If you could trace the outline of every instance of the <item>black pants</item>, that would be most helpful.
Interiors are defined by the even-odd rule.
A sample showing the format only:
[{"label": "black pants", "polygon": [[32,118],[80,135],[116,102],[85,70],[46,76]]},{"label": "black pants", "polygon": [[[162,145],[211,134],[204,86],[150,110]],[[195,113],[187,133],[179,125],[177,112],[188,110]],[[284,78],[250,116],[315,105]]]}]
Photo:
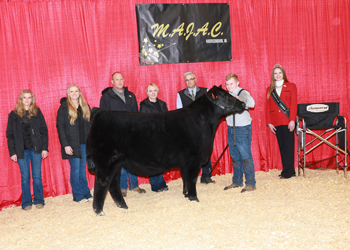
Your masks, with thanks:
[{"label": "black pants", "polygon": [[211,159],[209,159],[208,163],[206,165],[202,166],[202,172],[201,181],[202,181],[208,177],[211,177],[212,175],[211,171],[212,169]]},{"label": "black pants", "polygon": [[281,176],[286,178],[290,178],[291,177],[295,174],[294,163],[294,150],[295,152],[294,145],[294,131],[290,132],[287,125],[283,125],[279,126],[276,126],[276,134],[279,146],[281,157],[283,167],[283,171],[281,172]]}]

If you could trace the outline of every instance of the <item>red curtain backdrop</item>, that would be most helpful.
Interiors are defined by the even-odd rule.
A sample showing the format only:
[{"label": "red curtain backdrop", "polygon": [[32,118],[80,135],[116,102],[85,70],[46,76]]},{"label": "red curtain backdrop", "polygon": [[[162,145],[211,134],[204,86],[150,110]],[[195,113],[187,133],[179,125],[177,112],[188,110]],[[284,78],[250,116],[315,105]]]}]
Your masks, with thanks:
[{"label": "red curtain backdrop", "polygon": [[[183,74],[188,71],[195,72],[198,86],[209,88],[214,85],[225,84],[224,79],[227,74],[234,73],[239,76],[240,86],[248,90],[255,99],[256,107],[250,111],[253,121],[252,150],[256,171],[267,171],[271,169],[282,169],[276,138],[268,131],[265,121],[265,93],[270,81],[272,68],[277,62],[284,66],[289,80],[297,85],[299,103],[329,102],[340,102],[340,114],[350,118],[350,112],[348,107],[350,71],[350,7],[349,0],[255,0],[226,1],[230,4],[232,47],[232,62],[189,63],[147,66],[138,66],[138,43],[135,4],[158,3],[179,3],[172,0],[153,1],[139,0],[110,1],[76,0],[67,1],[63,0],[0,0],[0,95],[1,101],[0,138],[1,169],[0,182],[0,209],[14,204],[19,206],[21,197],[21,184],[19,166],[11,161],[7,148],[6,129],[8,113],[14,109],[20,91],[27,88],[32,90],[45,117],[49,131],[49,157],[42,162],[42,173],[45,197],[56,196],[72,193],[69,181],[70,169],[68,161],[61,159],[60,146],[56,128],[56,113],[60,104],[60,98],[66,95],[67,87],[73,83],[78,84],[90,106],[98,106],[102,90],[111,84],[111,74],[117,70],[123,73],[126,86],[136,94],[138,103],[146,97],[145,88],[151,81],[160,87],[159,98],[166,101],[170,110],[175,109],[176,93],[185,87]],[[226,123],[222,122],[217,131],[211,161],[215,162],[227,144]],[[230,157],[227,150],[212,174],[219,175],[233,172]],[[330,155],[334,152],[326,146],[312,154],[311,159]],[[166,174],[167,181],[181,177],[178,171],[171,171]],[[202,1],[184,1],[180,3],[208,3],[223,2],[218,0]],[[93,188],[94,176],[88,174],[89,187]],[[148,183],[148,178],[139,178],[140,183]]]}]

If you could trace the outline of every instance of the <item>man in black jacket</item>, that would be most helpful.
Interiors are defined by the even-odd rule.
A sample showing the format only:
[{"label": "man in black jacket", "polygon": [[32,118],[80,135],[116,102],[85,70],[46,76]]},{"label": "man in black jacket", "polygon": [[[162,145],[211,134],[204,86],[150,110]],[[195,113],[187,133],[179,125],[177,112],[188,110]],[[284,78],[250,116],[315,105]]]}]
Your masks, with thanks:
[{"label": "man in black jacket", "polygon": [[[197,80],[195,75],[191,72],[188,72],[184,74],[184,76],[185,82],[187,86],[188,87],[178,92],[177,97],[176,105],[177,109],[179,109],[187,106],[204,94],[207,92],[207,88],[198,87],[196,84]],[[211,171],[212,167],[211,160],[209,160],[209,162],[204,166],[202,166],[202,170],[201,183],[209,184],[210,183],[215,183],[215,181],[211,179]]]},{"label": "man in black jacket", "polygon": [[[138,112],[138,108],[137,101],[135,96],[132,92],[128,91],[128,87],[124,87],[124,80],[123,76],[120,72],[116,72],[112,74],[112,83],[113,87],[108,87],[102,91],[102,96],[100,100],[100,108],[115,111],[121,111]],[[129,190],[133,190],[139,193],[145,193],[146,191],[138,186],[138,181],[137,176],[127,172],[123,167],[121,171],[120,184],[121,192],[124,197],[127,195],[128,181],[129,178]]]}]

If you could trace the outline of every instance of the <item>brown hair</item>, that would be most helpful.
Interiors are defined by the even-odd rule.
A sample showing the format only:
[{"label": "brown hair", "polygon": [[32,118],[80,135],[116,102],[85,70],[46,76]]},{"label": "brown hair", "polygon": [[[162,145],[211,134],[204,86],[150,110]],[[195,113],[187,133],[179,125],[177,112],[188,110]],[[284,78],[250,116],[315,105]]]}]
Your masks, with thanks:
[{"label": "brown hair", "polygon": [[280,64],[276,64],[273,68],[271,77],[271,81],[267,95],[267,97],[268,101],[272,91],[276,88],[276,84],[274,76],[274,70],[277,68],[281,70],[283,74],[283,78],[285,82],[288,82],[288,80],[284,69]]},{"label": "brown hair", "polygon": [[25,114],[26,112],[26,110],[23,103],[23,99],[25,94],[31,94],[32,100],[28,110],[29,114],[28,118],[30,119],[32,116],[36,116],[38,107],[36,105],[36,101],[33,92],[30,90],[26,89],[21,91],[18,97],[18,100],[14,110],[15,114],[16,112],[21,119]]},{"label": "brown hair", "polygon": [[69,95],[69,92],[70,88],[75,87],[78,89],[79,93],[79,98],[78,100],[83,112],[83,119],[87,120],[85,121],[90,121],[90,111],[88,106],[83,96],[79,87],[75,84],[72,84],[68,87],[67,92],[67,97],[68,111],[70,118],[71,116],[70,123],[72,125],[74,125],[74,123],[78,116],[77,110],[74,105]]}]

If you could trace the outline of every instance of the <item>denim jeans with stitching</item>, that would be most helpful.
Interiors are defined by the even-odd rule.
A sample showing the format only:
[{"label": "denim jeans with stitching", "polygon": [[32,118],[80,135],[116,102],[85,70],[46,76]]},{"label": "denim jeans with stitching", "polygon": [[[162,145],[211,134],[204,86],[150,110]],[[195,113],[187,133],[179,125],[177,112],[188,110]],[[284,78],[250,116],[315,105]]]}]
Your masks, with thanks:
[{"label": "denim jeans with stitching", "polygon": [[235,147],[234,143],[233,132],[233,127],[228,127],[227,134],[228,132],[228,139],[229,149],[232,160],[234,174],[232,180],[235,185],[239,186],[243,186],[243,170],[244,172],[246,181],[245,184],[251,186],[255,187],[256,183],[255,179],[254,164],[251,151],[252,124],[244,126],[235,127],[236,145]]},{"label": "denim jeans with stitching", "polygon": [[86,155],[86,145],[84,144],[80,144],[82,158],[72,158],[68,159],[71,167],[70,178],[71,187],[72,187],[73,200],[78,202],[84,199],[88,199],[92,197],[90,190],[88,186],[86,174],[86,166],[87,162]]},{"label": "denim jeans with stitching", "polygon": [[[43,190],[41,171],[41,167],[42,157],[41,153],[36,155],[33,148],[29,150],[24,150],[25,159],[18,159],[18,163],[20,168],[21,177],[22,199],[22,207],[23,209],[28,206],[30,206],[34,203],[34,205],[40,204],[44,205]],[[32,169],[33,186],[34,196],[34,201],[33,203],[32,198],[30,183],[30,165]]]}]

